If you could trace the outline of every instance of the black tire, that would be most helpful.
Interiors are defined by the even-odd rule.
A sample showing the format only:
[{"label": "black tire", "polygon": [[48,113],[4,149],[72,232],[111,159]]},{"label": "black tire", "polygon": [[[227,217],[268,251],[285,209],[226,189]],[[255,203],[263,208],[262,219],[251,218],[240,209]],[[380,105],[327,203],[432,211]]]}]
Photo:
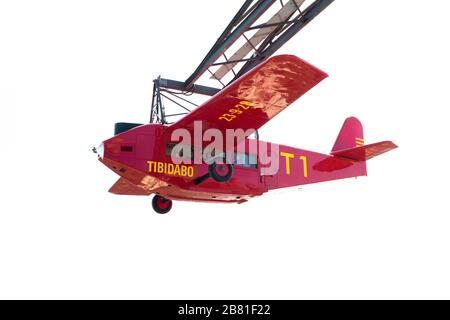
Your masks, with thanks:
[{"label": "black tire", "polygon": [[171,210],[172,206],[172,200],[164,198],[164,197],[157,195],[155,195],[152,200],[152,206],[155,212],[156,212],[159,214],[165,214],[167,213]]},{"label": "black tire", "polygon": [[233,173],[233,167],[230,163],[217,164],[215,161],[208,166],[208,171],[211,178],[216,181],[222,183],[226,182],[232,177]]},{"label": "black tire", "polygon": [[114,135],[118,135],[119,134],[127,131],[131,129],[142,125],[143,124],[132,123],[118,122],[120,123],[116,123],[114,127]]}]

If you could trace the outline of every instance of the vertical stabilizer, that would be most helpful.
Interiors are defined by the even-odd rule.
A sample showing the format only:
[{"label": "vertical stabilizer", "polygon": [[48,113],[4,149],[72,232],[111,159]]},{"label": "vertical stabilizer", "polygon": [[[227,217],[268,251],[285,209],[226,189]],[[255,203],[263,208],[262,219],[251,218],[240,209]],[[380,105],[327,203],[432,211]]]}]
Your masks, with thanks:
[{"label": "vertical stabilizer", "polygon": [[360,147],[364,145],[364,141],[363,128],[361,122],[357,118],[353,117],[348,117],[345,121],[338,136],[333,148],[332,153],[340,151],[357,147]]}]

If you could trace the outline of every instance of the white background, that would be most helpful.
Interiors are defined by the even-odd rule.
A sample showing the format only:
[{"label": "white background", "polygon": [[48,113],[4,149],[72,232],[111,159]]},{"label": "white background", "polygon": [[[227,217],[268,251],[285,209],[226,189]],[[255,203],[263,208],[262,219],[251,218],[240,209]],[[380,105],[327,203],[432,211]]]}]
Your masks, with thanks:
[{"label": "white background", "polygon": [[0,298],[250,298],[254,299],[291,298],[450,298],[449,136],[449,1],[439,0],[430,1],[394,0],[336,1],[279,52],[299,55],[331,76],[262,129],[262,139],[328,153],[346,116],[355,115],[364,123],[366,143],[391,139],[401,148],[368,162],[369,177],[305,187],[300,191],[270,194],[241,205],[223,205],[175,202],[171,213],[162,217],[152,212],[151,198],[113,196],[106,191],[118,178],[87,151],[89,146],[112,136],[114,121],[147,122],[153,81],[157,75],[183,80],[192,72],[240,6],[241,0],[149,1],[0,1],[0,110],[1,114],[0,255]]}]

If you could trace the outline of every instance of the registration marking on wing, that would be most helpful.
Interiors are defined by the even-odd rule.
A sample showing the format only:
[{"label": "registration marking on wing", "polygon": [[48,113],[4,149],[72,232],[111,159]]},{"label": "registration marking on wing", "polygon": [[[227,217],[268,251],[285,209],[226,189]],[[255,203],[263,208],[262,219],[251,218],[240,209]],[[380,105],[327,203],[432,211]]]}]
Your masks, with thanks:
[{"label": "registration marking on wing", "polygon": [[225,113],[219,116],[218,119],[222,121],[231,122],[242,115],[249,109],[255,106],[255,103],[248,101],[241,101],[233,107],[228,110],[227,113]]}]

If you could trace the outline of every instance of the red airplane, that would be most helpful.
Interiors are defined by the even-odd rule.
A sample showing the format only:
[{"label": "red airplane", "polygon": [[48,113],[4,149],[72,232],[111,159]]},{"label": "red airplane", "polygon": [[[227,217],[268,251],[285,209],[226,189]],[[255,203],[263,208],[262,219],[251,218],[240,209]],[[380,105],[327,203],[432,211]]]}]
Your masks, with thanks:
[{"label": "red airplane", "polygon": [[[98,147],[93,149],[101,162],[118,174],[120,178],[109,191],[116,194],[129,195],[155,195],[152,202],[155,211],[162,214],[170,211],[173,200],[243,203],[253,197],[262,195],[270,190],[366,175],[366,161],[397,147],[390,140],[365,146],[361,123],[354,117],[346,119],[330,155],[259,141],[257,130],[325,78],[325,73],[295,56],[283,55],[270,58],[278,49],[330,5],[335,0],[290,0],[286,1],[266,0],[245,0],[235,16],[192,75],[184,82],[159,78],[154,81],[152,106],[149,124],[116,123],[115,136],[105,141]],[[188,98],[193,94],[210,95],[212,99],[191,111],[183,102],[193,104]],[[222,85],[222,89],[199,85],[195,82],[208,71],[212,78]],[[181,108],[182,112],[169,114],[164,101]],[[274,9],[275,15],[266,20],[269,9]],[[183,116],[180,120],[169,123],[168,118]],[[238,44],[240,39],[242,45],[236,51],[234,44]],[[256,132],[256,139],[250,139],[251,134]]]},{"label": "red airplane", "polygon": [[[191,153],[174,153],[173,149],[181,141],[173,139],[173,133],[181,128],[193,137],[197,135],[195,123],[201,124],[201,136],[209,129],[216,129],[225,136],[228,129],[257,130],[321,81],[328,76],[324,72],[295,56],[281,55],[267,59],[234,81],[216,94],[209,100],[179,120],[169,125],[151,123],[143,125],[125,124],[116,124],[116,135],[105,141],[95,150],[101,162],[121,177],[108,192],[124,195],[155,195],[152,204],[155,211],[162,214],[169,212],[172,207],[172,200],[241,203],[275,189],[368,175],[365,161],[397,147],[393,142],[387,141],[365,145],[362,124],[354,117],[346,119],[330,154],[323,154],[257,140],[256,149],[241,154],[239,150],[252,150],[251,145],[257,139],[250,139],[251,130],[236,138],[232,145],[215,149],[210,159],[204,159],[199,163],[191,163],[195,153],[202,153],[209,141],[191,142]],[[263,156],[271,156],[279,166],[276,171],[267,173],[270,165]]]}]

